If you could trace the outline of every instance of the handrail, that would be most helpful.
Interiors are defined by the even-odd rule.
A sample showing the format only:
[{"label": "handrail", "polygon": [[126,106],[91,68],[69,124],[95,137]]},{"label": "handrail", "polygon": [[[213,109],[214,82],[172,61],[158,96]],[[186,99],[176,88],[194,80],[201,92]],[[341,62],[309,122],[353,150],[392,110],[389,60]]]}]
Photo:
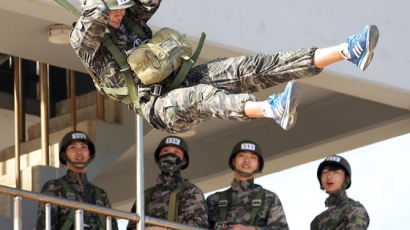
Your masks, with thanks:
[{"label": "handrail", "polygon": [[39,193],[37,193],[21,190],[6,186],[0,185],[0,193],[16,196],[21,196],[21,197],[46,203],[50,203],[70,208],[77,209],[82,209],[86,211],[113,217],[125,219],[139,222],[139,216],[126,212],[112,209],[87,203],[51,196]]},{"label": "handrail", "polygon": [[[107,216],[111,216],[117,218],[125,219],[137,222],[139,222],[140,218],[137,214],[122,211],[99,206],[92,204],[75,201],[43,194],[26,191],[6,186],[0,185],[0,193],[15,196],[19,196],[25,198],[42,202],[49,203],[70,208],[77,209],[81,209],[85,211],[101,214]],[[145,224],[149,224],[163,227],[168,228],[183,230],[187,230],[191,229],[198,230],[204,229],[168,221],[150,217],[145,216]]]}]

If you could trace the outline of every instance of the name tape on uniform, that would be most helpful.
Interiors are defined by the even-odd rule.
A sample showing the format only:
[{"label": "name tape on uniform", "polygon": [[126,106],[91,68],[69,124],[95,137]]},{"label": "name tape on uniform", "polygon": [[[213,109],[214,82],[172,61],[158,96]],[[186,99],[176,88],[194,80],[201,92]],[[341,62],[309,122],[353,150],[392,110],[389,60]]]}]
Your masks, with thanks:
[{"label": "name tape on uniform", "polygon": [[118,5],[122,5],[126,4],[130,2],[130,0],[117,0]]},{"label": "name tape on uniform", "polygon": [[72,135],[72,139],[87,139],[85,134],[81,133],[73,133]]},{"label": "name tape on uniform", "polygon": [[181,141],[180,139],[176,138],[168,138],[165,140],[165,144],[172,144],[177,145],[179,146]]},{"label": "name tape on uniform", "polygon": [[241,146],[241,150],[246,150],[255,151],[256,147],[254,144],[250,143],[242,143]]},{"label": "name tape on uniform", "polygon": [[330,156],[326,158],[326,161],[333,161],[340,162],[341,158],[337,156]]}]

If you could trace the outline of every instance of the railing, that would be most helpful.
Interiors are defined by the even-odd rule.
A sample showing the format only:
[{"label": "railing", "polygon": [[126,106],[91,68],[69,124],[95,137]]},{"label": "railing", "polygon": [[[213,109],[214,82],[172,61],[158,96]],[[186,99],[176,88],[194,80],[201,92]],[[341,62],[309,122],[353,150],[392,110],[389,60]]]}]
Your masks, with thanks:
[{"label": "railing", "polygon": [[[126,219],[131,221],[140,222],[140,217],[136,214],[108,208],[91,204],[70,200],[51,196],[43,194],[26,191],[0,185],[0,193],[14,196],[14,230],[22,230],[22,198],[25,198],[46,203],[45,208],[45,222],[46,230],[51,230],[51,204],[62,206],[69,208],[76,209],[75,220],[75,230],[81,230],[84,228],[83,217],[83,212],[86,211],[107,216],[106,219],[106,229],[111,230],[112,217],[117,218]],[[184,230],[195,229],[202,229],[194,227],[150,217],[144,217],[145,224],[148,224],[167,228]]]}]

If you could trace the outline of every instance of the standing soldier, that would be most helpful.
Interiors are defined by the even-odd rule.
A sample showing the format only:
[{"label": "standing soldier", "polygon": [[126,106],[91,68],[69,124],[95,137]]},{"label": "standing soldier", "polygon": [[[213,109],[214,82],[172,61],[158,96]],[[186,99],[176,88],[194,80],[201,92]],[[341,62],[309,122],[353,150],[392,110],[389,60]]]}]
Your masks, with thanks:
[{"label": "standing soldier", "polygon": [[[201,190],[196,186],[187,180],[182,178],[180,171],[187,168],[189,164],[188,145],[183,139],[176,136],[168,136],[160,142],[155,152],[155,160],[161,172],[157,179],[157,184],[153,187],[145,190],[145,215],[148,216],[197,227],[202,227],[206,228],[208,226],[207,209],[204,196]],[[130,221],[126,230],[131,230],[136,229],[135,222]],[[166,229],[159,227],[147,227],[144,229]],[[135,213],[136,208],[134,203],[131,212]]]},{"label": "standing soldier", "polygon": [[[196,52],[191,57],[192,49],[184,36],[168,28],[158,31],[150,42],[141,42],[151,38],[152,34],[147,22],[159,8],[161,0],[134,0],[108,0],[83,0],[82,14],[70,35],[70,41],[73,49],[88,69],[97,89],[102,93],[129,106],[132,110],[144,116],[153,127],[171,133],[178,133],[188,131],[201,122],[214,117],[243,121],[261,117],[271,118],[286,131],[296,124],[296,109],[301,91],[298,83],[291,80],[317,75],[327,66],[338,61],[349,60],[364,71],[371,61],[378,39],[378,28],[374,25],[366,26],[363,32],[348,38],[345,42],[335,46],[324,48],[311,47],[275,54],[263,54],[226,58],[219,58],[197,66],[191,67],[200,53]],[[273,95],[262,101],[257,101],[253,93],[289,81],[283,93]]]},{"label": "standing soldier", "polygon": [[370,220],[367,212],[364,206],[358,202],[348,198],[345,190],[351,186],[351,169],[347,160],[342,157],[334,155],[326,158],[319,166],[317,172],[317,177],[319,181],[321,189],[326,191],[329,195],[329,196],[326,200],[325,204],[328,209],[323,212],[314,219],[311,224],[311,230],[343,229],[362,230],[367,229]]},{"label": "standing soldier", "polygon": [[[89,203],[111,208],[107,194],[104,190],[92,184],[87,180],[86,167],[95,157],[95,147],[88,135],[80,131],[74,131],[66,134],[60,143],[59,157],[60,163],[68,167],[67,174],[61,178],[50,180],[43,185],[41,192],[45,194],[72,200]],[[68,208],[55,205],[51,205],[51,229],[56,230],[69,230],[74,229],[75,214],[75,210]],[[84,212],[84,225],[85,229],[92,229],[99,230],[106,229],[106,216],[88,212]],[[45,229],[45,203],[38,202],[38,216],[36,229],[41,230]],[[112,229],[116,230],[118,229],[116,220],[113,217]]]},{"label": "standing soldier", "polygon": [[229,161],[229,166],[234,172],[234,179],[229,189],[222,192],[218,192],[208,197],[207,202],[209,212],[208,216],[209,220],[209,228],[238,230],[241,229],[288,229],[286,218],[279,198],[276,194],[261,187],[260,185],[254,184],[254,180],[255,174],[259,173],[263,170],[264,162],[261,149],[255,142],[244,140],[236,144],[233,149]]}]

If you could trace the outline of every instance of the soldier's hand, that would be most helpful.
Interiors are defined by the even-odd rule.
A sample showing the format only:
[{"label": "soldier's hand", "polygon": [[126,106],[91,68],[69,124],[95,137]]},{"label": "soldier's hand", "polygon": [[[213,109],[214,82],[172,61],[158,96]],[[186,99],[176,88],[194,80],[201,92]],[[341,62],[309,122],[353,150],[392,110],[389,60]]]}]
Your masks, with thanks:
[{"label": "soldier's hand", "polygon": [[238,224],[234,224],[236,225],[229,225],[229,228],[232,230],[255,230],[258,229],[254,226],[250,226]]}]

